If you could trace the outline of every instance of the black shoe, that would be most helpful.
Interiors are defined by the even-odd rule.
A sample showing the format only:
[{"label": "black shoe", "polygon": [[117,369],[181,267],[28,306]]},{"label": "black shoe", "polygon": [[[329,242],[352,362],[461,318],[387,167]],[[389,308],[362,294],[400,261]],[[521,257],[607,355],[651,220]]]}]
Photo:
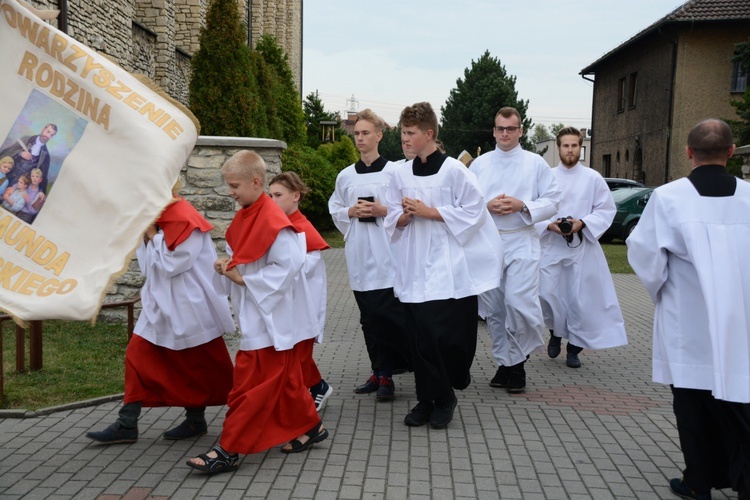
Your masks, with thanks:
[{"label": "black shoe", "polygon": [[453,393],[450,400],[447,403],[443,402],[436,402],[433,410],[430,416],[429,421],[431,427],[437,429],[445,428],[452,420],[454,411],[457,405],[457,398]]},{"label": "black shoe", "polygon": [[566,362],[567,366],[573,368],[577,368],[581,367],[581,363],[579,358],[577,354],[569,352],[568,354],[567,352],[567,360]]},{"label": "black shoe", "polygon": [[136,443],[138,436],[138,431],[137,427],[133,428],[128,428],[122,427],[117,421],[102,431],[88,432],[86,437],[100,443],[108,444],[129,443]]},{"label": "black shoe", "polygon": [[499,388],[503,388],[507,387],[508,383],[509,375],[509,371],[508,367],[503,366],[499,366],[495,375],[491,380],[489,384],[492,387]]},{"label": "black shoe", "polygon": [[379,380],[379,384],[376,395],[377,400],[385,401],[395,399],[395,385],[391,377],[380,376]]},{"label": "black shoe", "polygon": [[687,486],[682,478],[674,478],[670,480],[670,490],[676,495],[684,499],[705,500],[711,500],[711,493],[697,493],[691,489],[688,485]]},{"label": "black shoe", "polygon": [[328,383],[321,379],[321,381],[310,389],[311,397],[312,395],[315,405],[316,409],[319,413],[324,407],[327,400],[331,395],[333,393],[333,389]]},{"label": "black shoe", "polygon": [[526,381],[526,375],[524,366],[525,362],[523,362],[509,368],[509,376],[507,384],[507,392],[513,394],[522,393],[525,391]]},{"label": "black shoe", "polygon": [[547,353],[550,358],[554,358],[558,357],[561,351],[561,337],[556,336],[552,333],[549,343],[547,347]]},{"label": "black shoe", "polygon": [[354,391],[357,394],[369,394],[377,391],[379,387],[379,380],[377,376],[371,375],[365,383],[355,388]]},{"label": "black shoe", "polygon": [[433,402],[419,402],[404,419],[404,423],[408,426],[424,426],[429,420],[434,408]]},{"label": "black shoe", "polygon": [[191,422],[186,420],[171,430],[166,431],[163,435],[164,439],[177,440],[187,439],[203,435],[207,433],[207,424],[205,421],[201,422]]}]

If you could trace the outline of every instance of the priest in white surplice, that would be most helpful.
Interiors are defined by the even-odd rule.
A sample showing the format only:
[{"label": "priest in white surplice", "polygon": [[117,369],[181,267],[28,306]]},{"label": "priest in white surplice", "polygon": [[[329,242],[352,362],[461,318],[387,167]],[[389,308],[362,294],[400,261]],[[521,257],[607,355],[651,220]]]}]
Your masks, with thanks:
[{"label": "priest in white surplice", "polygon": [[[578,355],[582,349],[599,349],[615,347],[627,344],[624,322],[607,262],[598,239],[611,225],[616,209],[610,190],[600,174],[579,162],[582,139],[579,129],[567,127],[559,131],[556,139],[561,163],[552,170],[561,193],[559,208],[555,217],[537,224],[542,252],[540,271],[540,299],[546,325],[551,333],[548,355],[555,359],[561,352],[561,338],[566,338],[566,365],[574,369],[582,366]],[[564,235],[560,227],[560,219],[569,217],[566,222],[572,226]]]},{"label": "priest in white surplice", "polygon": [[739,491],[739,498],[750,498],[750,252],[750,185],[727,173],[725,166],[734,149],[731,130],[722,120],[709,119],[699,123],[689,132],[687,152],[693,168],[689,176],[655,189],[635,230],[627,240],[629,262],[645,286],[655,304],[653,352],[653,380],[670,385],[673,393],[673,405],[685,466],[683,477],[670,480],[671,491],[685,498],[710,498],[710,488],[732,488]]},{"label": "priest in white surplice", "polygon": [[550,168],[541,156],[521,149],[520,142],[523,132],[521,116],[515,108],[504,107],[496,113],[494,131],[497,148],[478,157],[469,168],[477,177],[488,209],[503,241],[503,276],[499,287],[481,294],[479,298],[479,310],[485,318],[493,343],[493,354],[499,368],[490,382],[491,387],[504,388],[511,394],[525,391],[526,381],[525,362],[530,354],[543,348],[545,326],[539,298],[539,267],[540,251],[539,238],[533,224],[556,215],[560,192]]}]

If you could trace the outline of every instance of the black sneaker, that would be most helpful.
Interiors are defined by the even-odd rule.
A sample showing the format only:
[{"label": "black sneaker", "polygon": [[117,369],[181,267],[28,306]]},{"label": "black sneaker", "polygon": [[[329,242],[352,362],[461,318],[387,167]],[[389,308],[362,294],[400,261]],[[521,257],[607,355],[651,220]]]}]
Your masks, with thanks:
[{"label": "black sneaker", "polygon": [[561,352],[561,337],[556,336],[552,333],[547,349],[547,353],[550,358],[554,358],[558,357]]},{"label": "black sneaker", "polygon": [[386,401],[395,399],[395,385],[391,377],[380,376],[379,380],[379,384],[376,395],[377,400]]},{"label": "black sneaker", "polygon": [[568,354],[567,352],[567,359],[566,363],[568,367],[573,368],[577,368],[581,367],[581,363],[579,358],[577,354],[569,352]]},{"label": "black sneaker", "polygon": [[436,401],[434,408],[430,416],[429,421],[431,427],[437,429],[445,428],[452,420],[455,409],[457,405],[457,399],[454,393],[452,394],[450,399],[446,402],[440,401],[441,402]]},{"label": "black sneaker", "polygon": [[508,393],[515,394],[524,392],[526,384],[526,375],[524,366],[525,362],[523,362],[508,368],[509,375],[506,389]]},{"label": "black sneaker", "polygon": [[171,440],[178,440],[187,439],[203,435],[207,433],[207,424],[205,421],[201,422],[192,422],[185,420],[176,427],[164,433],[163,438]]},{"label": "black sneaker", "polygon": [[680,478],[674,478],[670,480],[670,490],[676,495],[684,499],[705,500],[711,500],[711,493],[698,493],[692,490],[689,486],[685,484],[684,480]]},{"label": "black sneaker", "polygon": [[379,380],[377,376],[371,375],[365,383],[355,388],[354,391],[357,394],[367,394],[372,393],[377,391],[379,386]]},{"label": "black sneaker", "polygon": [[429,420],[434,408],[433,402],[419,402],[404,419],[404,423],[408,426],[424,426]]},{"label": "black sneaker", "polygon": [[138,431],[137,427],[133,428],[128,428],[122,427],[117,421],[102,431],[87,432],[86,437],[100,443],[108,444],[129,443],[133,443],[137,441],[138,435]]},{"label": "black sneaker", "polygon": [[311,397],[312,395],[315,405],[316,409],[319,413],[324,407],[327,400],[331,395],[333,393],[333,389],[326,381],[321,379],[321,381],[310,389]]},{"label": "black sneaker", "polygon": [[489,384],[492,387],[499,388],[503,388],[507,387],[508,383],[509,375],[509,368],[503,365],[499,366],[495,375],[491,380]]}]

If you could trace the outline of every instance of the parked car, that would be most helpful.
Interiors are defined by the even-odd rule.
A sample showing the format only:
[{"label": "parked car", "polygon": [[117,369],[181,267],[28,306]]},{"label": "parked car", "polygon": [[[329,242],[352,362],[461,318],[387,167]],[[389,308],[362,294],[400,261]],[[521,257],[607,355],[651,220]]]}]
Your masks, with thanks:
[{"label": "parked car", "polygon": [[649,187],[633,187],[626,189],[617,189],[612,192],[612,196],[615,202],[616,208],[616,213],[612,224],[600,238],[600,242],[608,242],[615,238],[625,241],[637,224],[644,209],[654,189]]},{"label": "parked car", "polygon": [[618,189],[625,188],[641,187],[645,187],[645,185],[641,183],[634,180],[622,178],[604,178],[611,191],[614,191]]}]

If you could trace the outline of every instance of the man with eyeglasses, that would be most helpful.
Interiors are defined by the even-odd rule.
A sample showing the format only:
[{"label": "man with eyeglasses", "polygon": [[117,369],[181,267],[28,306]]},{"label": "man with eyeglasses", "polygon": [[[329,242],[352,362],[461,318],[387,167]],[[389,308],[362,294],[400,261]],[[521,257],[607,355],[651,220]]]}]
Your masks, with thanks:
[{"label": "man with eyeglasses", "polygon": [[550,168],[542,157],[522,149],[519,142],[523,132],[521,115],[514,107],[504,107],[496,114],[493,134],[497,143],[495,150],[481,155],[471,164],[470,169],[477,177],[489,210],[503,241],[503,274],[500,287],[480,294],[480,311],[484,314],[493,343],[493,354],[498,365],[497,372],[490,382],[491,387],[504,388],[510,393],[520,393],[525,390],[526,380],[525,363],[531,353],[542,349],[544,345],[543,331],[545,327],[539,297],[539,276],[540,248],[539,237],[534,228],[534,223],[552,218],[557,212],[560,192]]}]

